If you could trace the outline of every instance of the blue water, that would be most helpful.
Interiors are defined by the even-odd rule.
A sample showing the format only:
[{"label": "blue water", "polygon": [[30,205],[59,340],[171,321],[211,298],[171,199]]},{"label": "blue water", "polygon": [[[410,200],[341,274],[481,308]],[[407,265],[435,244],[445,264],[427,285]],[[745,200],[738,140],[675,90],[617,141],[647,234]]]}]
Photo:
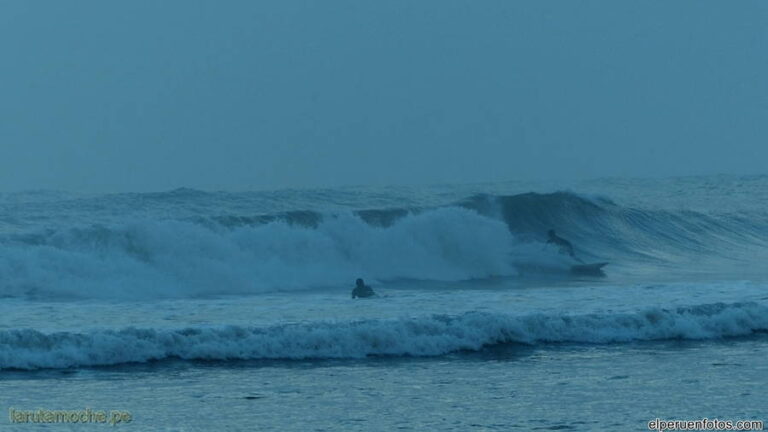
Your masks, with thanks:
[{"label": "blue water", "polygon": [[[567,183],[510,183],[401,188],[361,188],[224,193],[182,189],[162,193],[97,195],[37,191],[0,195],[0,407],[19,410],[126,410],[134,417],[120,428],[144,430],[644,430],[651,419],[765,419],[768,341],[768,176],[661,179],[607,179]],[[545,242],[550,227],[574,244],[577,256],[587,262],[609,261],[604,277],[571,274],[572,259]],[[4,414],[1,430],[79,430],[106,426],[15,424]],[[356,277],[363,277],[379,293],[375,299],[352,300],[349,293]]]}]

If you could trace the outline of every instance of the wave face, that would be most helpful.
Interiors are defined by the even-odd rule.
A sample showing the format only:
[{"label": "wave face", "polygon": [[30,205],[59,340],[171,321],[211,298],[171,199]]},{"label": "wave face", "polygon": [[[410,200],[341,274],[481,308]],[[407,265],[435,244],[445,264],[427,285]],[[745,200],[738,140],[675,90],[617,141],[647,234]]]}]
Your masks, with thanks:
[{"label": "wave face", "polygon": [[604,197],[586,197],[572,193],[559,192],[546,194],[530,193],[508,196],[493,196],[479,195],[465,201],[463,205],[487,215],[492,215],[504,220],[511,232],[521,239],[533,241],[545,241],[548,229],[556,229],[559,235],[569,239],[576,247],[577,254],[594,259],[617,257],[624,260],[668,262],[698,260],[703,256],[722,258],[747,257],[754,253],[752,246],[765,250],[768,245],[768,215],[764,212],[736,212],[708,213],[685,210],[651,210],[621,206]]},{"label": "wave face", "polygon": [[257,327],[194,327],[172,330],[126,328],[117,330],[96,330],[80,333],[61,332],[48,334],[33,330],[0,330],[0,369],[31,369],[113,365],[176,358],[191,360],[335,359],[362,358],[368,356],[437,356],[464,350],[476,351],[492,345],[514,343],[530,344],[565,343],[589,343],[600,344],[677,339],[688,340],[716,339],[743,336],[768,331],[768,307],[752,303],[717,304],[669,309],[654,308],[626,314],[550,315],[541,314],[524,316],[471,312],[456,316],[441,315],[395,320],[369,320],[350,322],[323,322]]},{"label": "wave face", "polygon": [[[625,269],[641,270],[645,274],[685,270],[713,270],[742,274],[745,268],[762,269],[768,256],[768,210],[744,191],[734,202],[754,203],[745,209],[720,208],[698,211],[620,205],[607,198],[568,193],[477,194],[463,189],[443,191],[291,191],[235,194],[181,189],[164,193],[111,195],[91,197],[54,193],[0,194],[0,297],[65,298],[152,298],[306,290],[320,287],[347,286],[358,276],[380,282],[401,279],[452,281],[498,277],[528,276],[531,267],[545,273],[567,272],[573,262],[545,244],[547,230],[553,229],[573,243],[577,254],[587,261],[610,261],[613,275]],[[768,177],[753,180],[748,191],[768,190]],[[714,197],[737,196],[728,187]],[[714,181],[706,180],[699,189],[710,190]],[[708,194],[702,201],[716,201]],[[682,190],[697,190],[688,184]]]}]

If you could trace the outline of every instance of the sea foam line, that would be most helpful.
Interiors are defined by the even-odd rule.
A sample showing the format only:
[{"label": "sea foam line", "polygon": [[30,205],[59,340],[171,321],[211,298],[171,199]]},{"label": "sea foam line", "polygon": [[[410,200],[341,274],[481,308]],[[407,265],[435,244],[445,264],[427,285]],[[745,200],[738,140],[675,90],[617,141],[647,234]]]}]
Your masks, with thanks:
[{"label": "sea foam line", "polygon": [[317,322],[259,327],[224,326],[216,327],[192,327],[177,329],[145,329],[133,328],[92,330],[85,332],[68,332],[46,333],[30,329],[0,330],[0,369],[28,369],[97,366],[178,358],[190,360],[251,360],[256,359],[363,358],[369,356],[437,356],[461,350],[479,350],[486,346],[505,343],[543,344],[560,342],[601,344],[651,340],[684,339],[713,339],[747,335],[768,330],[768,307],[754,303],[717,304],[670,309],[653,308],[626,314],[545,315],[541,314],[519,316],[478,312],[469,312],[456,316],[439,315],[391,320],[372,320],[341,322]]}]

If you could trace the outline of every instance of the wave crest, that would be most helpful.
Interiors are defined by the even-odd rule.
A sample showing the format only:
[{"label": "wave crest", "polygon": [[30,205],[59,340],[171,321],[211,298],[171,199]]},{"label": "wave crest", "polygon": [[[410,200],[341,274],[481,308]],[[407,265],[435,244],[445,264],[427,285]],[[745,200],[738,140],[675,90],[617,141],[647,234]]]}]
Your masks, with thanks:
[{"label": "wave crest", "polygon": [[0,330],[0,369],[28,369],[97,366],[178,358],[189,360],[223,360],[363,358],[367,356],[437,356],[462,350],[479,350],[487,346],[509,343],[539,344],[567,342],[600,344],[675,339],[712,339],[741,336],[768,331],[768,307],[754,303],[717,304],[669,309],[654,308],[627,314],[549,315],[517,316],[476,312],[469,312],[455,317],[442,315],[394,320],[373,320],[350,322],[323,322],[280,325],[265,328],[232,326],[218,327],[195,327],[172,330],[125,328],[118,330],[98,330],[82,333],[63,332],[46,334],[35,330]]}]

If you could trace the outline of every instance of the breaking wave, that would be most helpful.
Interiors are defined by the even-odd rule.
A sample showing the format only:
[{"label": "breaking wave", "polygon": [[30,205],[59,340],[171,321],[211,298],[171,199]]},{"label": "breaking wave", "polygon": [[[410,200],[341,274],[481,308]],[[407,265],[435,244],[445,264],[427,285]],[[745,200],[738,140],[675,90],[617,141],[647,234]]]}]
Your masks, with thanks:
[{"label": "breaking wave", "polygon": [[[131,194],[104,201],[57,201],[57,211],[45,213],[47,202],[32,201],[31,207],[45,220],[60,219],[65,221],[54,228],[21,229],[0,235],[0,297],[121,298],[151,298],[292,291],[346,285],[359,276],[381,282],[398,279],[453,281],[518,275],[531,267],[548,272],[567,272],[573,262],[544,245],[546,230],[553,228],[574,243],[578,255],[588,261],[611,261],[612,271],[626,261],[636,268],[653,265],[680,268],[726,266],[733,262],[762,263],[768,256],[768,215],[736,213],[707,214],[690,211],[650,210],[619,206],[609,199],[566,193],[473,196],[450,205],[427,208],[411,207],[340,211],[294,210],[262,214],[212,213],[215,208],[239,208],[240,196],[183,189],[161,194]],[[111,213],[110,223],[74,223],[75,215]],[[123,211],[136,206],[151,206],[152,217],[121,216]],[[259,196],[259,203],[290,199],[273,194]],[[19,225],[18,217],[9,215],[5,223]],[[66,213],[73,208],[87,213]],[[209,206],[197,213],[196,206]]]},{"label": "breaking wave", "polygon": [[768,331],[768,307],[754,303],[718,303],[671,309],[654,308],[626,314],[548,315],[544,314],[521,316],[475,312],[454,316],[440,315],[394,320],[371,320],[348,322],[319,322],[258,327],[223,326],[217,327],[191,327],[173,330],[129,328],[80,332],[43,333],[35,330],[0,330],[0,369],[28,369],[100,366],[171,359],[201,360],[316,359],[351,359],[372,356],[438,356],[453,352],[467,350],[475,351],[498,344],[592,343],[600,344],[677,339],[714,339],[742,336]]},{"label": "breaking wave", "polygon": [[326,217],[313,227],[279,220],[263,224],[235,227],[207,226],[187,221],[138,222],[116,227],[98,226],[50,232],[41,235],[16,237],[0,246],[0,295],[10,296],[24,295],[99,298],[127,297],[132,298],[188,296],[211,294],[249,294],[272,291],[301,290],[322,286],[347,285],[358,276],[379,280],[403,278],[451,281],[516,274],[509,257],[515,240],[503,223],[466,209],[452,207],[409,215],[386,227],[371,225],[352,213]]}]

